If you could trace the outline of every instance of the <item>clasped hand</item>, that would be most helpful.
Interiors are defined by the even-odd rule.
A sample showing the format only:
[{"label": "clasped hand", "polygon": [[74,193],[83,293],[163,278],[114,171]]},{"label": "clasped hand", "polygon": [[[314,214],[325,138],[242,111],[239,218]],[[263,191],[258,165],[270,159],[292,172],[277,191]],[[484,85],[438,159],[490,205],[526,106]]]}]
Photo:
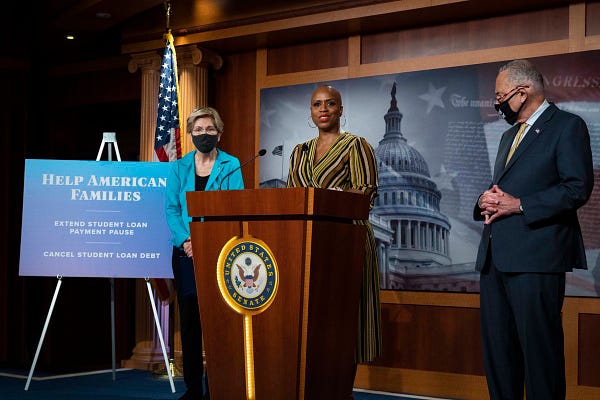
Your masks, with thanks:
[{"label": "clasped hand", "polygon": [[494,185],[492,188],[484,192],[480,197],[478,203],[481,213],[485,218],[485,224],[490,224],[494,220],[499,217],[513,214],[520,213],[520,200],[512,195],[501,190],[498,185]]},{"label": "clasped hand", "polygon": [[191,242],[190,240],[186,240],[183,244],[182,246],[185,253],[189,258],[193,257],[192,246]]}]

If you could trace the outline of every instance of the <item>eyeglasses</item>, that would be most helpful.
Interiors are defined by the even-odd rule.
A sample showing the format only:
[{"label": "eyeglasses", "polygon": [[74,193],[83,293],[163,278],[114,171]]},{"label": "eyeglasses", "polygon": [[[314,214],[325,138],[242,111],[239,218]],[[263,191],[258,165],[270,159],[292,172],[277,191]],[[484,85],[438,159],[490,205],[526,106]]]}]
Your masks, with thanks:
[{"label": "eyeglasses", "polygon": [[516,90],[521,89],[527,88],[530,86],[524,85],[519,85],[517,86],[505,93],[501,95],[496,95],[496,97],[495,99],[497,103],[502,103],[507,98],[508,94],[509,96],[512,92],[514,96]]},{"label": "eyeglasses", "polygon": [[214,127],[208,127],[205,129],[198,127],[196,128],[194,128],[192,132],[194,135],[198,135],[206,133],[206,134],[213,135],[217,134],[218,130]]}]

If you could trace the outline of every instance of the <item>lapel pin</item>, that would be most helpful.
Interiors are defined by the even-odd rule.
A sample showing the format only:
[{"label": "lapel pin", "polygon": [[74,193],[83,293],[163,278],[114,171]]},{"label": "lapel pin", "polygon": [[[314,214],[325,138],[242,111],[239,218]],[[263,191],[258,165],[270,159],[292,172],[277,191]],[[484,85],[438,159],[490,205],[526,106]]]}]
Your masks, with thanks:
[{"label": "lapel pin", "polygon": [[536,130],[535,128],[535,133],[538,134],[540,133],[540,129],[538,127]]}]

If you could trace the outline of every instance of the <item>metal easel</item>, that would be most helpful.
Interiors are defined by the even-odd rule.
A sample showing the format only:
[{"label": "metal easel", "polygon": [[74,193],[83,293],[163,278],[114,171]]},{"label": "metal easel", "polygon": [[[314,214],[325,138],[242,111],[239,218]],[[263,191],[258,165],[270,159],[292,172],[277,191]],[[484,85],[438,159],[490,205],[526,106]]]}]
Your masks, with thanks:
[{"label": "metal easel", "polygon": [[[149,277],[145,277],[145,280],[159,338],[172,393],[176,392],[168,358],[166,352],[166,348],[154,299]],[[28,391],[30,384],[46,333],[50,320],[62,282],[62,276],[58,275],[57,278],[58,282],[56,287],[36,351],[24,390]],[[111,342],[112,364],[112,376],[114,382],[116,379],[116,344],[115,321],[115,301],[114,278],[109,278],[110,282],[111,320]],[[114,146],[117,158],[120,163],[121,159],[116,139],[116,132],[104,132],[103,137],[97,157],[95,161],[100,161],[105,144],[108,144],[108,161],[112,161],[112,146]]]}]

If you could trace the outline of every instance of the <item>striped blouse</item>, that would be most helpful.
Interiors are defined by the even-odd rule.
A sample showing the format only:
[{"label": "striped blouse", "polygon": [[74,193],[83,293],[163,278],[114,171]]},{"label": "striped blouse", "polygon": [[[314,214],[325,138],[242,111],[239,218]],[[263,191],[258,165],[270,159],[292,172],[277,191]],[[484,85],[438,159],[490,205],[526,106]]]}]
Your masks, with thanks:
[{"label": "striped blouse", "polygon": [[[291,154],[287,187],[298,187],[337,188],[344,190],[353,189],[360,190],[371,198],[371,208],[377,192],[378,176],[376,158],[372,147],[364,138],[348,133],[341,133],[332,145],[316,163],[314,161],[317,144],[317,138],[296,146]],[[361,301],[359,309],[359,329],[357,347],[357,362],[364,362],[371,361],[381,353],[381,315],[379,297],[379,273],[377,253],[372,227],[368,221],[354,221],[358,224],[365,225],[367,229],[367,235],[365,259],[361,292]]]}]

